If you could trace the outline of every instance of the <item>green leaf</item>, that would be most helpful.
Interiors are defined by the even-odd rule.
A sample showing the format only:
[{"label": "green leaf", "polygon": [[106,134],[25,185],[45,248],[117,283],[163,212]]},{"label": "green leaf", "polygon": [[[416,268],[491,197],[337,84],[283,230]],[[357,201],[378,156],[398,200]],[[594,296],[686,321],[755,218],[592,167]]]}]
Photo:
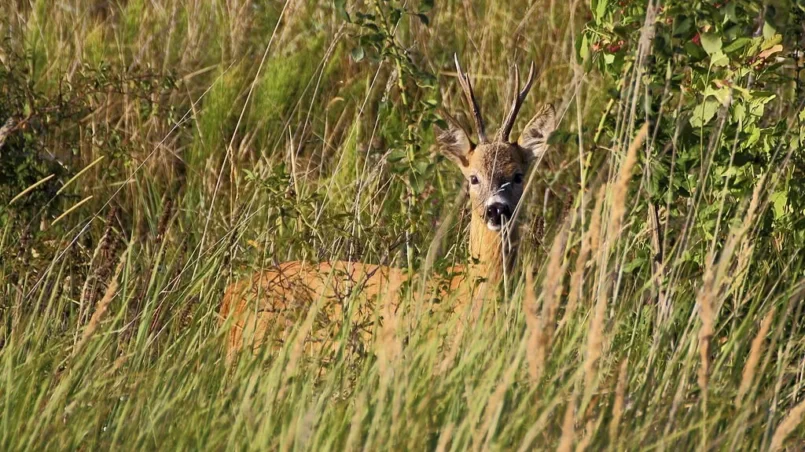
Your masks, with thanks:
[{"label": "green leaf", "polygon": [[579,49],[578,50],[579,57],[582,61],[586,60],[589,55],[589,43],[587,35],[585,34],[582,38]]},{"label": "green leaf", "polygon": [[639,256],[628,262],[624,265],[623,270],[626,273],[631,273],[643,266],[646,262],[645,256]]},{"label": "green leaf", "polygon": [[750,102],[749,114],[753,116],[760,117],[764,116],[765,109],[765,105],[776,97],[776,95],[757,91],[754,98]]},{"label": "green leaf", "polygon": [[335,9],[339,16],[347,22],[351,24],[351,18],[346,10],[346,0],[334,0],[334,5]]},{"label": "green leaf", "polygon": [[765,103],[759,102],[755,100],[750,102],[750,106],[749,111],[750,115],[757,117],[762,117],[764,113],[765,109]]},{"label": "green leaf", "polygon": [[729,62],[729,58],[720,50],[710,55],[711,57],[710,66],[724,67],[728,66]]},{"label": "green leaf", "polygon": [[390,163],[396,163],[402,160],[406,157],[405,151],[400,149],[394,149],[388,154],[387,161]]},{"label": "green leaf", "polygon": [[362,46],[358,46],[354,48],[353,48],[351,52],[352,57],[355,62],[359,62],[363,60],[365,56],[365,52]]},{"label": "green leaf", "polygon": [[743,122],[746,118],[746,106],[742,103],[736,103],[733,108],[732,117],[734,122]]},{"label": "green leaf", "polygon": [[409,174],[409,184],[414,194],[417,195],[421,194],[424,190],[425,186],[424,178],[420,177],[412,173],[413,174]]},{"label": "green leaf", "polygon": [[694,128],[699,128],[709,123],[715,115],[719,107],[720,103],[715,99],[709,97],[701,104],[694,108],[692,117],[690,119],[690,123]]},{"label": "green leaf", "polygon": [[591,7],[594,11],[595,17],[596,22],[601,22],[605,15],[608,4],[608,0],[591,0]]},{"label": "green leaf", "polygon": [[686,33],[690,30],[692,23],[691,19],[686,17],[686,18],[680,20],[676,23],[672,34],[676,37],[680,36]]},{"label": "green leaf", "polygon": [[736,39],[725,47],[723,49],[723,53],[731,53],[739,50],[743,48],[751,42],[751,38],[745,37],[741,37]]},{"label": "green leaf", "polygon": [[767,21],[765,21],[763,27],[762,31],[764,39],[771,39],[776,33],[776,29]]},{"label": "green leaf", "polygon": [[745,149],[750,149],[759,141],[760,137],[760,129],[756,126],[752,126],[750,129],[750,133],[746,140],[742,141],[742,147]]},{"label": "green leaf", "polygon": [[762,50],[766,50],[771,48],[781,43],[782,41],[782,36],[779,34],[775,34],[768,38],[764,39],[764,40],[760,48]]},{"label": "green leaf", "polygon": [[739,18],[736,12],[736,2],[730,2],[725,5],[724,10],[724,19],[723,23],[730,21],[734,23],[738,23]]},{"label": "green leaf", "polygon": [[694,61],[698,61],[704,59],[707,55],[700,46],[695,45],[693,42],[689,41],[682,45],[685,51]]},{"label": "green leaf", "polygon": [[770,199],[773,204],[773,207],[775,220],[779,219],[784,216],[786,212],[785,212],[788,201],[787,193],[784,191],[780,191],[782,192],[777,192],[771,195]]},{"label": "green leaf", "polygon": [[720,51],[722,47],[722,42],[720,36],[714,33],[704,33],[700,35],[702,47],[707,53],[711,55],[716,53]]},{"label": "green leaf", "polygon": [[429,11],[433,8],[434,4],[434,0],[422,0],[421,5],[420,3],[419,11],[424,13]]},{"label": "green leaf", "polygon": [[397,24],[400,20],[402,16],[403,11],[399,9],[392,9],[391,13],[390,14],[390,20],[392,24]]},{"label": "green leaf", "polygon": [[706,99],[711,96],[716,98],[717,101],[722,105],[727,105],[729,101],[730,95],[730,90],[727,86],[716,89],[709,87],[705,91],[704,95]]}]

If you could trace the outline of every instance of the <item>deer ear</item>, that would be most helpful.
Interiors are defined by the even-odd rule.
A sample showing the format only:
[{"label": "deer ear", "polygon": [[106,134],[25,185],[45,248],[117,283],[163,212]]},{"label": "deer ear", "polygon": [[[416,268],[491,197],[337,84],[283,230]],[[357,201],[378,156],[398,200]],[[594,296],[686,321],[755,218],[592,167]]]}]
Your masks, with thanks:
[{"label": "deer ear", "polygon": [[445,130],[438,126],[435,126],[437,140],[441,148],[443,154],[462,168],[469,166],[469,156],[473,148],[472,144],[466,131],[449,115],[445,115],[447,120],[448,127]]},{"label": "deer ear", "polygon": [[524,152],[525,159],[530,162],[541,157],[546,151],[548,147],[547,141],[550,135],[554,130],[556,125],[555,110],[551,104],[541,107],[535,115],[523,130],[519,138],[518,143]]}]

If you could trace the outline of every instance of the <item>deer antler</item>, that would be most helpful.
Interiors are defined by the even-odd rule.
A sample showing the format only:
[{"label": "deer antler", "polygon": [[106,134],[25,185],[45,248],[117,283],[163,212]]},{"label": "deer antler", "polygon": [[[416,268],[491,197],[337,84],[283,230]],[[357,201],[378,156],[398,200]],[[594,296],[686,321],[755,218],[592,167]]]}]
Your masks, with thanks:
[{"label": "deer antler", "polygon": [[457,54],[454,54],[455,65],[458,73],[458,77],[468,103],[471,109],[478,135],[480,143],[487,143],[488,141],[485,133],[485,129],[483,119],[481,115],[479,107],[473,91],[472,85],[468,76],[462,69],[459,62]]},{"label": "deer antler", "polygon": [[513,102],[510,110],[497,136],[497,141],[508,141],[512,128],[524,100],[531,88],[535,77],[535,66],[532,60],[530,65],[528,79],[522,90],[517,93],[520,81],[518,65],[514,64],[514,80],[512,96]]}]

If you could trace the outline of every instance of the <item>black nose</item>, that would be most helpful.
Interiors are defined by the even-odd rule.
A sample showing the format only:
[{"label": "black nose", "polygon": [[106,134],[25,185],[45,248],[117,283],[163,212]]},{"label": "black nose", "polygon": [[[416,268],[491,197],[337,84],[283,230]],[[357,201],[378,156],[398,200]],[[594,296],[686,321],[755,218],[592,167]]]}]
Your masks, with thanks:
[{"label": "black nose", "polygon": [[507,204],[499,203],[493,203],[487,207],[486,212],[486,216],[488,221],[495,225],[501,225],[505,218],[511,218],[511,210]]}]

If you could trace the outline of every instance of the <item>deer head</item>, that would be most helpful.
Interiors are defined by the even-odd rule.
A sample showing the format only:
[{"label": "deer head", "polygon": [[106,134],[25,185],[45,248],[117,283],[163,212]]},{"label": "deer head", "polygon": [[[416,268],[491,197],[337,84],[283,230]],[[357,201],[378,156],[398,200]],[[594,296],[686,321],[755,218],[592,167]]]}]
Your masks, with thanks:
[{"label": "deer head", "polygon": [[448,129],[437,128],[437,139],[444,155],[457,164],[468,181],[473,216],[485,219],[487,227],[493,231],[500,231],[505,222],[510,219],[523,194],[525,176],[532,162],[541,157],[547,149],[547,139],[555,127],[555,112],[551,105],[542,106],[524,129],[517,141],[510,141],[509,136],[522,104],[534,81],[535,69],[533,61],[530,66],[528,80],[520,90],[519,69],[514,65],[513,102],[503,124],[493,140],[487,138],[483,121],[470,79],[460,66],[456,55],[455,63],[461,85],[477,130],[478,144],[474,143],[467,132],[449,114],[445,114],[448,124]]}]

